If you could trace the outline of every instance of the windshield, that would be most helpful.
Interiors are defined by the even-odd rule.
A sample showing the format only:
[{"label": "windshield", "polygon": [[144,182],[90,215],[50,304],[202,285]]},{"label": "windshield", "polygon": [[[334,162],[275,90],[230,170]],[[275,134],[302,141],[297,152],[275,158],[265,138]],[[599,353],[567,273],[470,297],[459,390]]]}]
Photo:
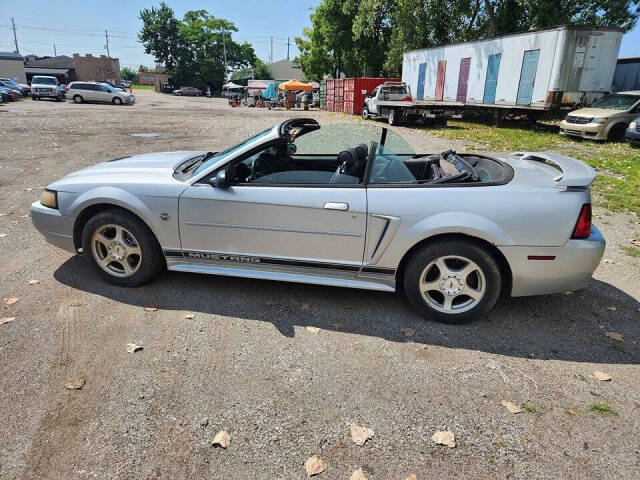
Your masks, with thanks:
[{"label": "windshield", "polygon": [[627,110],[633,106],[636,102],[640,101],[640,96],[638,95],[612,94],[613,95],[608,95],[598,100],[591,105],[592,107],[599,108],[619,110]]},{"label": "windshield", "polygon": [[53,78],[52,78],[35,77],[32,82],[32,83],[48,85],[55,85],[57,84],[57,80]]},{"label": "windshield", "polygon": [[198,167],[194,172],[194,176],[205,170],[216,163],[232,155],[236,152],[255,140],[256,140],[265,136],[270,132],[271,132],[272,128],[269,128],[247,139],[242,142],[231,147],[221,152],[219,152],[200,165]]}]

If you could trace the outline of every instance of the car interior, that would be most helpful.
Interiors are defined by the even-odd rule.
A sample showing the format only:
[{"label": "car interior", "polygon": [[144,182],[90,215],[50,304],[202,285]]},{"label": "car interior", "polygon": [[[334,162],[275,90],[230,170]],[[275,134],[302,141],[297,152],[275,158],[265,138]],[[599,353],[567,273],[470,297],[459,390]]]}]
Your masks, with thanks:
[{"label": "car interior", "polygon": [[372,165],[368,184],[414,184],[475,183],[498,182],[507,179],[507,173],[504,164],[492,158],[475,155],[458,154],[451,150],[440,153],[427,155],[404,155],[386,151],[373,141],[370,145],[358,144],[335,155],[296,155],[295,144],[282,142],[252,155],[231,167],[228,177],[236,184],[266,184],[289,185],[320,184],[330,185],[337,184],[360,184],[364,182],[367,163],[371,159]]}]

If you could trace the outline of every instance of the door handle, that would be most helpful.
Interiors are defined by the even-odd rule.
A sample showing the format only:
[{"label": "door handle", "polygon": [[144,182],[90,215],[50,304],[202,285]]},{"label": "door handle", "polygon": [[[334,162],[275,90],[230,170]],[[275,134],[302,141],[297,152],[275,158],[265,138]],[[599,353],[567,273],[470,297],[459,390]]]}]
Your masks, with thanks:
[{"label": "door handle", "polygon": [[350,208],[349,207],[348,203],[340,202],[326,202],[324,205],[324,209],[337,210],[342,211],[346,211]]}]

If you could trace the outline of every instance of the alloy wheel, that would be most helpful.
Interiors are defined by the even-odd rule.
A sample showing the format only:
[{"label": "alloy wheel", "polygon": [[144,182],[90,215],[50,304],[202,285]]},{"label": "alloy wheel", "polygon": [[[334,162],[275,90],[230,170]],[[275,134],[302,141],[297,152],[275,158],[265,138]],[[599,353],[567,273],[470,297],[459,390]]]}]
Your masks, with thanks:
[{"label": "alloy wheel", "polygon": [[105,272],[118,277],[129,277],[135,274],[138,270],[142,262],[142,253],[138,242],[132,233],[121,226],[112,224],[100,226],[93,234],[91,241],[91,248],[93,256],[97,263]]},{"label": "alloy wheel", "polygon": [[440,312],[451,314],[461,313],[470,310],[481,302],[485,294],[487,286],[485,276],[481,268],[474,262],[465,257],[451,255],[437,258],[426,266],[419,278],[419,288],[423,298],[430,307]]}]

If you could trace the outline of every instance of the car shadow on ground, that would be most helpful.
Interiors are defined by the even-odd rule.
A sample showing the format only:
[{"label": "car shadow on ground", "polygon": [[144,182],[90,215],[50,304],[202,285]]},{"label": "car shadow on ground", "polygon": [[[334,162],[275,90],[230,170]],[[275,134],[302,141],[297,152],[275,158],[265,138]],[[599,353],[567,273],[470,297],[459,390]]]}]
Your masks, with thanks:
[{"label": "car shadow on ground", "polygon": [[[514,298],[502,298],[489,314],[465,325],[450,325],[424,320],[413,311],[401,294],[219,276],[166,272],[154,281],[136,288],[125,288],[111,285],[98,276],[80,255],[70,258],[53,273],[56,280],[73,288],[137,307],[153,306],[163,310],[173,310],[240,318],[271,323],[285,337],[295,336],[294,326],[312,326],[344,333],[379,337],[394,342],[406,342],[472,350],[515,357],[601,363],[640,364],[640,323],[638,319],[639,301],[608,283],[592,280],[588,290],[567,294]],[[623,334],[624,340],[620,342],[606,336],[606,331]],[[402,329],[408,328],[416,331],[409,337]]]}]

